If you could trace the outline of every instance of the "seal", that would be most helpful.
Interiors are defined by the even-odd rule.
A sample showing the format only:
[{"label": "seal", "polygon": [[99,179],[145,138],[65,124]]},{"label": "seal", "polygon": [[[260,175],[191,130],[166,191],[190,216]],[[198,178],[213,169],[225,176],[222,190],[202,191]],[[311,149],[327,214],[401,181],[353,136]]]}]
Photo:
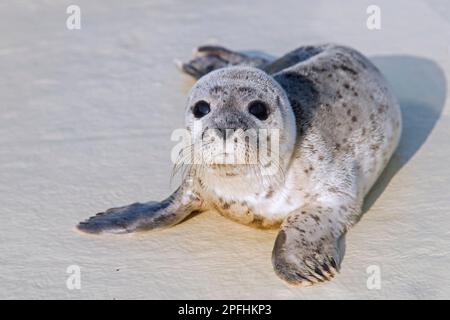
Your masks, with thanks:
[{"label": "seal", "polygon": [[401,116],[399,106],[385,78],[369,60],[356,50],[340,45],[326,44],[301,47],[273,61],[246,55],[216,46],[205,46],[198,48],[192,61],[180,65],[183,71],[199,79],[189,93],[185,110],[186,128],[193,140],[181,151],[176,168],[190,155],[202,157],[201,161],[185,163],[181,186],[168,198],[160,202],[137,203],[123,207],[110,209],[78,224],[78,229],[90,233],[122,233],[162,228],[175,225],[192,213],[213,209],[238,222],[262,228],[279,228],[272,254],[272,262],[276,274],[289,285],[308,286],[329,280],[339,271],[343,257],[342,240],[348,229],[360,219],[364,198],[383,170],[398,144],[401,132]]}]

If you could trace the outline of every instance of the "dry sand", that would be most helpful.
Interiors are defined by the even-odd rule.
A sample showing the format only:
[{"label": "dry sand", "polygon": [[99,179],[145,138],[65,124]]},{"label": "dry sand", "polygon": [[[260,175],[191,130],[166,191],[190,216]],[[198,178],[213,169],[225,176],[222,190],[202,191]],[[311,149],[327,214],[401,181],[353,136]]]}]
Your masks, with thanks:
[{"label": "dry sand", "polygon": [[[75,1],[82,9],[82,30],[66,30],[66,8],[72,1],[10,1],[0,3],[0,298],[119,299],[144,298],[237,298],[300,299],[323,298],[450,298],[450,106],[448,98],[450,67],[450,4],[448,0],[430,1],[375,1],[382,9],[382,29],[375,32],[366,28],[366,8],[372,1],[361,0],[343,1],[254,1],[254,5],[238,1],[123,1]],[[368,198],[364,218],[347,236],[346,252],[341,274],[331,283],[307,289],[287,288],[273,273],[270,258],[276,232],[255,230],[232,222],[212,212],[199,215],[169,230],[122,236],[84,236],[73,229],[77,222],[104,209],[133,202],[163,199],[175,186],[169,185],[171,140],[171,131],[183,126],[183,107],[185,95],[194,82],[175,68],[173,58],[188,59],[194,46],[206,43],[219,43],[238,50],[259,50],[278,56],[300,45],[335,42],[353,46],[374,59],[392,83],[401,102],[404,121],[404,131],[399,149],[382,178]],[[368,290],[366,268],[372,265],[381,267],[382,288],[378,290]],[[68,265],[81,266],[81,290],[67,290]]]}]

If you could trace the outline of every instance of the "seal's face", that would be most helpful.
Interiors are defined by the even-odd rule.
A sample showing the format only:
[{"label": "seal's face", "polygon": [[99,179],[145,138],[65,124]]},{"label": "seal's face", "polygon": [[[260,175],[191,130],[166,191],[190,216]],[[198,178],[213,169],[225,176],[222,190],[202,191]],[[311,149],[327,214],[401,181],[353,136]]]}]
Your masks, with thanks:
[{"label": "seal's face", "polygon": [[186,108],[186,127],[191,133],[191,139],[196,164],[200,165],[204,169],[217,175],[232,177],[242,173],[242,171],[266,174],[274,173],[283,166],[283,161],[289,159],[295,139],[295,125],[294,116],[284,91],[271,77],[262,71],[253,68],[243,67],[229,67],[212,72],[199,80],[190,92]]}]

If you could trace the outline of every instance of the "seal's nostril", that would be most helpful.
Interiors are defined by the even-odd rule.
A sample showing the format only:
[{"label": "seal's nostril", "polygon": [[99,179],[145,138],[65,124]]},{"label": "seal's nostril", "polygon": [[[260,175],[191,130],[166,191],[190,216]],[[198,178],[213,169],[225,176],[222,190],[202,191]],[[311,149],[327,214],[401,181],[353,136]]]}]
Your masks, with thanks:
[{"label": "seal's nostril", "polygon": [[221,128],[217,128],[216,131],[216,135],[221,139],[225,139],[226,135],[226,129]]}]

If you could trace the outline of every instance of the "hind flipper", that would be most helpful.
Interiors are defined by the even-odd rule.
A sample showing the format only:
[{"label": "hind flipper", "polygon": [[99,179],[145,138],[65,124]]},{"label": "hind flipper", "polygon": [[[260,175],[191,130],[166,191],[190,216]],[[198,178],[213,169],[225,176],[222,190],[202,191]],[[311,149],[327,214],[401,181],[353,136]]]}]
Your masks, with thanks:
[{"label": "hind flipper", "polygon": [[160,202],[135,203],[130,205],[117,208],[112,208],[93,216],[77,225],[77,228],[81,231],[92,234],[107,233],[125,233],[169,227],[174,225],[180,222],[193,212],[198,211],[201,207],[201,201],[198,196],[189,191],[180,188],[168,198]]}]

